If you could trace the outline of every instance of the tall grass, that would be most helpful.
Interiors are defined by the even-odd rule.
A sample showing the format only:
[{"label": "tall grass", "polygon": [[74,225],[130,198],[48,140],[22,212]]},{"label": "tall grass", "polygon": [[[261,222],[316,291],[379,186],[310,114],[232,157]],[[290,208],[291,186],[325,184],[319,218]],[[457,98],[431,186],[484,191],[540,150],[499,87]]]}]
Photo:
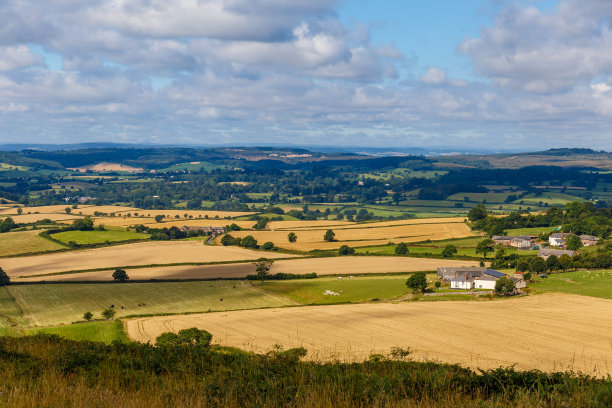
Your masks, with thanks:
[{"label": "tall grass", "polygon": [[285,353],[263,356],[225,349],[175,348],[157,348],[139,343],[105,345],[98,343],[63,340],[56,336],[39,335],[25,338],[0,338],[0,407],[40,406],[155,407],[199,407],[212,406],[235,407],[525,407],[609,407],[612,403],[612,382],[568,373],[546,374],[535,371],[520,372],[509,369],[491,370],[477,374],[458,366],[443,364],[394,361],[386,359],[356,364],[331,363],[323,364],[300,362]]}]

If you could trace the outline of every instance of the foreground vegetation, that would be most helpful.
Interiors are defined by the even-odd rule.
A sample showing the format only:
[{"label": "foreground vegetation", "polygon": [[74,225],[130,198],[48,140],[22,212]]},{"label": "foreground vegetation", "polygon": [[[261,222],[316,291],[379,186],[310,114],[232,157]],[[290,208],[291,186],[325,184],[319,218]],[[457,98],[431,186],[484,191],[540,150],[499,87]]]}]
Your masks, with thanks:
[{"label": "foreground vegetation", "polygon": [[53,336],[39,335],[26,338],[0,337],[0,367],[3,377],[0,405],[8,407],[36,406],[161,407],[176,406],[273,407],[333,407],[392,406],[446,407],[453,406],[476,407],[608,407],[612,402],[612,382],[567,373],[545,374],[537,371],[519,372],[512,369],[489,370],[478,373],[452,365],[390,360],[406,358],[405,350],[397,350],[394,357],[374,356],[370,362],[359,364],[317,364],[297,361],[299,353],[275,351],[265,357],[227,349],[211,349],[203,347],[156,347],[136,343],[105,345],[99,343],[67,341]]}]

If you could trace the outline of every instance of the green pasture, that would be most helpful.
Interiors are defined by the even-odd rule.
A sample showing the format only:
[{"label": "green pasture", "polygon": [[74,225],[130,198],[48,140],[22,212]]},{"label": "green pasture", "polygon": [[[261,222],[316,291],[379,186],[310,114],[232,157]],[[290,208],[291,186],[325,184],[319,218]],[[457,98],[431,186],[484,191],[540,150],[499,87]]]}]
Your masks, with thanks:
[{"label": "green pasture", "polygon": [[563,193],[559,193],[546,191],[539,194],[529,194],[513,202],[515,204],[536,205],[540,202],[547,203],[550,205],[564,205],[570,202],[577,201],[585,201],[584,199],[571,195]]},{"label": "green pasture", "polygon": [[[447,197],[447,200],[458,201],[464,201],[482,203],[486,201],[486,203],[502,203],[506,200],[509,195],[517,195],[522,192],[506,192],[494,193],[490,192],[486,193],[464,193],[460,192]],[[467,200],[465,199],[467,196]]]},{"label": "green pasture", "polygon": [[199,162],[191,162],[179,163],[163,169],[157,171],[161,173],[165,172],[188,171],[210,171],[218,169],[228,169],[231,167],[224,165],[217,165],[209,162],[201,161]]},{"label": "green pasture", "polygon": [[133,231],[117,230],[109,230],[101,231],[96,230],[92,231],[68,231],[57,233],[50,236],[64,243],[75,242],[80,245],[97,244],[109,242],[117,242],[142,239],[148,239],[151,235],[143,233],[138,233]]},{"label": "green pasture", "polygon": [[118,320],[113,321],[107,321],[85,322],[68,325],[43,328],[30,329],[26,330],[26,334],[30,335],[40,333],[56,335],[70,340],[83,341],[83,340],[100,342],[109,344],[116,340],[125,343],[130,341],[123,329],[122,322]]},{"label": "green pasture", "polygon": [[118,318],[130,315],[155,314],[175,314],[191,312],[199,312],[286,306],[293,304],[292,300],[264,292],[247,281],[200,281],[194,282],[119,283],[90,284],[51,284],[17,285],[9,287],[9,292],[17,301],[24,313],[24,317],[30,326],[52,326],[80,321],[83,314],[88,311],[94,313],[94,319],[101,319],[101,311],[113,304]]},{"label": "green pasture", "polygon": [[0,336],[19,333],[19,327],[23,325],[25,322],[22,317],[21,312],[18,306],[10,295],[6,287],[0,287]]},{"label": "green pasture", "polygon": [[[312,304],[322,304],[366,302],[374,300],[391,300],[409,292],[405,284],[407,276],[385,276],[369,277],[359,276],[352,279],[345,275],[340,281],[337,277],[328,277],[306,280],[271,281],[264,284],[263,288],[271,292],[286,296],[298,303],[307,305]],[[329,290],[339,295],[325,295],[324,292]],[[434,275],[430,275],[428,279],[434,279]]]},{"label": "green pasture", "polygon": [[555,227],[531,227],[529,228],[524,228],[510,229],[506,230],[508,236],[513,236],[526,234],[529,235],[538,235],[542,233],[552,233]]},{"label": "green pasture", "polygon": [[46,239],[39,236],[40,231],[31,230],[25,231],[11,232],[0,234],[0,257],[12,256],[17,255],[52,251],[66,248],[64,246]]},{"label": "green pasture", "polygon": [[612,270],[595,270],[591,271],[587,270],[553,274],[549,274],[547,279],[537,278],[538,282],[531,285],[537,292],[558,292],[612,299]]},{"label": "green pasture", "polygon": [[8,171],[13,170],[24,171],[28,171],[31,169],[28,167],[24,166],[14,165],[6,163],[0,163],[0,171]]}]

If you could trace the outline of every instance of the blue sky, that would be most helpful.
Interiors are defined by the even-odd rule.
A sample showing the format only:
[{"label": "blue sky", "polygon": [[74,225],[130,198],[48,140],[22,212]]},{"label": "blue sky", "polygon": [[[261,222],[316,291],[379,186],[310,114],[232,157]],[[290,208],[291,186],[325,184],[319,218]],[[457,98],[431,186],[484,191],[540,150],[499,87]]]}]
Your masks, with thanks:
[{"label": "blue sky", "polygon": [[608,26],[612,15],[612,2],[605,0],[432,0],[428,1],[354,0],[119,0],[48,0],[44,2],[21,0],[0,3],[0,143],[63,143],[98,141],[193,144],[240,143],[326,145],[475,147],[524,150],[564,146],[580,146],[612,150],[612,34]]}]

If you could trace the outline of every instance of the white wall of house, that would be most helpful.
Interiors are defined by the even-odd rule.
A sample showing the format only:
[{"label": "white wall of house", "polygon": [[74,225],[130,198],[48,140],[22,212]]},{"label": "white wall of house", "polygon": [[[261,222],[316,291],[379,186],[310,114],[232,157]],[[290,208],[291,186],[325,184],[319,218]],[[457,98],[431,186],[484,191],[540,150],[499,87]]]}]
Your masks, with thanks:
[{"label": "white wall of house", "polygon": [[492,290],[496,288],[495,287],[496,281],[492,280],[480,280],[476,279],[475,281],[474,279],[474,288],[477,289],[488,289]]},{"label": "white wall of house", "polygon": [[463,289],[467,290],[472,289],[472,282],[468,280],[469,281],[465,281],[461,280],[463,281],[451,281],[451,289]]}]

